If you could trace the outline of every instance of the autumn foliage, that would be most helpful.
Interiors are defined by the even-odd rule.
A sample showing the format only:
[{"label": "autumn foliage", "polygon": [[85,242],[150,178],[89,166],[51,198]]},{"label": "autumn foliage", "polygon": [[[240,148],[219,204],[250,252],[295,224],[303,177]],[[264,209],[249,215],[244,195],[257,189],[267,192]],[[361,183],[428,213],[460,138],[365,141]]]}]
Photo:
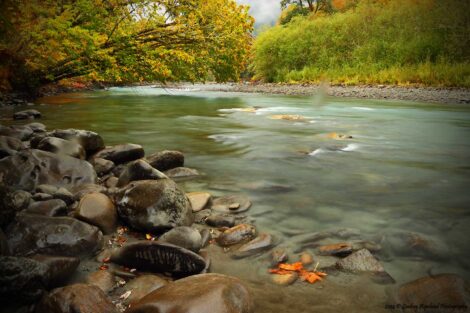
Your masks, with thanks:
[{"label": "autumn foliage", "polygon": [[310,271],[306,270],[301,262],[297,262],[292,264],[282,263],[278,264],[278,268],[269,270],[270,274],[287,275],[292,274],[292,272],[297,272],[302,280],[306,281],[312,284],[318,281],[324,280],[322,278],[328,275],[324,272],[316,271],[317,270]]}]

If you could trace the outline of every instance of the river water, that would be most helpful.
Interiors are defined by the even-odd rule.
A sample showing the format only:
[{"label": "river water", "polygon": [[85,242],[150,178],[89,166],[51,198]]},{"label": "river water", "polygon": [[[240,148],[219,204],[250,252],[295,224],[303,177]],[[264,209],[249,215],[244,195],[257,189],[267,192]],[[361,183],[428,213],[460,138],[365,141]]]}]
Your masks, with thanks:
[{"label": "river water", "polygon": [[[100,133],[108,145],[129,142],[143,145],[147,154],[166,149],[182,151],[186,157],[186,166],[195,168],[203,174],[199,178],[179,182],[186,191],[208,191],[214,195],[241,194],[248,195],[254,204],[248,213],[260,232],[268,232],[276,236],[295,262],[298,251],[314,252],[316,245],[325,243],[366,241],[377,249],[376,255],[397,284],[378,284],[368,276],[334,273],[322,282],[310,286],[300,281],[289,287],[280,287],[270,283],[265,256],[233,261],[219,249],[214,248],[212,270],[245,278],[252,287],[258,312],[387,312],[384,306],[397,285],[427,275],[441,273],[456,273],[470,279],[469,243],[470,207],[470,106],[460,106],[335,98],[320,95],[308,97],[212,92],[195,89],[171,89],[136,87],[62,95],[40,99],[45,105],[38,108],[45,116],[41,121],[49,128],[75,128],[92,130]],[[329,231],[332,235],[317,242],[308,242],[313,233]],[[273,115],[302,115],[298,120],[271,119]],[[353,136],[349,139],[339,138],[335,134]]]}]

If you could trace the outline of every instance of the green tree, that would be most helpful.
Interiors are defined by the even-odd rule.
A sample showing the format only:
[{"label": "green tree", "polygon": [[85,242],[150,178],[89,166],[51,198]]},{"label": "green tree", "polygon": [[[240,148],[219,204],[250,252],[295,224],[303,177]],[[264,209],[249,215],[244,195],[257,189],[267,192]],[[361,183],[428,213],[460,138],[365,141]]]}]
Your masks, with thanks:
[{"label": "green tree", "polygon": [[300,8],[306,8],[312,13],[316,13],[320,11],[328,12],[332,12],[332,7],[331,0],[281,0],[281,8],[286,9],[289,5],[293,4],[299,7]]},{"label": "green tree", "polygon": [[247,7],[236,4],[234,0],[31,0],[3,0],[0,4],[0,67],[9,69],[8,79],[12,87],[31,90],[41,85],[78,76],[97,81],[120,82],[159,81],[203,81],[211,77],[219,81],[238,80],[240,72],[244,70],[246,57],[252,40],[253,19],[248,13]]}]

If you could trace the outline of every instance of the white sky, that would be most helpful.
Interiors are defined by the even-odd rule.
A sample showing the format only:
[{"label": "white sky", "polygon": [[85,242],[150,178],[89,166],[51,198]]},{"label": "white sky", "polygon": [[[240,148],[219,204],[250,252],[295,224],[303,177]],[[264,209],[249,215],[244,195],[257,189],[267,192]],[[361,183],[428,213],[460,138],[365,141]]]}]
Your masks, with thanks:
[{"label": "white sky", "polygon": [[250,12],[256,20],[256,24],[260,25],[263,24],[270,24],[274,23],[277,19],[281,11],[280,6],[280,0],[236,0],[238,3],[250,5]]}]

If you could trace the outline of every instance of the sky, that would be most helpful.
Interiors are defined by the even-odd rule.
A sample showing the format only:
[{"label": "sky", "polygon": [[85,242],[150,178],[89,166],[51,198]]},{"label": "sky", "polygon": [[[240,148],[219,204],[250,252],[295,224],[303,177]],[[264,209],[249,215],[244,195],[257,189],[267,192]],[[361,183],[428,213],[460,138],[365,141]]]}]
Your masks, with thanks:
[{"label": "sky", "polygon": [[280,6],[280,0],[236,0],[238,3],[250,5],[250,13],[255,17],[257,26],[265,24],[273,24],[277,19],[281,11]]}]

